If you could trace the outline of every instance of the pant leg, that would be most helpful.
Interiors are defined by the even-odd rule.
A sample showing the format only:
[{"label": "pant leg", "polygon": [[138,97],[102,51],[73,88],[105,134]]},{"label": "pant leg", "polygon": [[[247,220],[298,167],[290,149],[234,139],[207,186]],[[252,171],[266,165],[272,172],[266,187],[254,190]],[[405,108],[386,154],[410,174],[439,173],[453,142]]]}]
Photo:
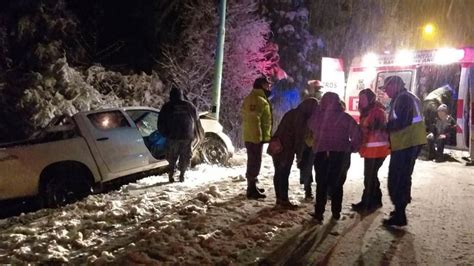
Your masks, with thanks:
[{"label": "pant leg", "polygon": [[324,213],[327,200],[327,196],[328,174],[329,166],[328,162],[329,154],[326,152],[319,152],[315,154],[314,166],[316,174],[316,193],[315,210],[315,215],[320,216]]},{"label": "pant leg", "polygon": [[288,157],[287,159],[289,160],[280,160],[273,158],[274,165],[275,169],[274,184],[276,196],[276,198],[283,201],[287,201],[289,200],[288,196],[289,184],[289,177],[291,170],[293,160],[290,161]]},{"label": "pant leg", "polygon": [[314,158],[314,154],[311,147],[307,147],[304,151],[303,153],[300,171],[300,184],[311,184],[313,181],[313,176],[312,174],[313,170]]},{"label": "pant leg", "polygon": [[289,185],[289,177],[291,170],[292,164],[292,160],[291,162],[287,162],[280,168],[282,168],[281,183],[280,190],[281,196],[284,201],[288,201],[289,199],[288,195]]},{"label": "pant leg", "polygon": [[389,194],[393,204],[395,205],[395,209],[405,209],[407,204],[411,201],[411,176],[414,168],[415,162],[420,150],[420,146],[418,146],[396,151],[392,151],[389,168],[388,181],[388,186]]},{"label": "pant leg", "polygon": [[273,158],[274,170],[275,172],[273,180],[275,192],[275,195],[277,200],[281,200],[282,198],[280,192],[281,183],[280,185],[281,176],[281,168],[278,166],[281,164],[280,161]]},{"label": "pant leg", "polygon": [[443,159],[444,149],[445,144],[446,140],[447,139],[437,139],[436,142],[436,158],[439,159]]},{"label": "pant leg", "polygon": [[372,202],[378,205],[378,204],[382,204],[382,192],[380,187],[380,183],[378,175],[378,172],[381,166],[382,166],[385,159],[385,157],[381,158],[377,158],[376,161],[374,171],[373,188],[374,186],[372,197]]},{"label": "pant leg", "polygon": [[247,151],[247,166],[246,177],[249,181],[254,182],[259,174],[259,173],[261,166],[262,155],[263,145],[262,143],[254,144],[256,143],[245,142],[245,144]]},{"label": "pant leg", "polygon": [[351,154],[346,152],[331,152],[329,162],[330,160],[329,175],[329,183],[332,189],[331,210],[333,214],[339,214],[342,208],[343,192],[343,186],[347,177],[347,172],[350,166],[350,158]]},{"label": "pant leg", "polygon": [[364,192],[362,197],[362,201],[367,205],[378,203],[381,203],[381,196],[382,196],[380,188],[380,183],[378,177],[378,171],[382,164],[385,158],[364,158]]},{"label": "pant leg", "polygon": [[421,151],[422,145],[420,145],[418,146],[412,147],[411,151],[410,149],[410,161],[409,166],[410,164],[409,171],[409,177],[407,193],[408,203],[411,203],[411,193],[412,179],[412,175],[416,161]]},{"label": "pant leg", "polygon": [[179,162],[178,166],[181,173],[182,175],[187,170],[191,163],[192,151],[192,140],[190,139],[188,140],[181,140],[179,146]]},{"label": "pant leg", "polygon": [[371,158],[365,158],[364,161],[364,188],[361,200],[366,207],[368,205],[370,196],[372,192],[372,180],[373,176],[372,173],[374,165],[374,160]]},{"label": "pant leg", "polygon": [[171,174],[175,172],[176,167],[176,163],[178,159],[179,155],[179,141],[177,140],[168,139],[167,141],[167,145],[166,158],[169,164],[169,173]]},{"label": "pant leg", "polygon": [[428,159],[430,159],[430,160],[434,158],[435,158],[436,153],[435,146],[435,140],[431,138],[429,138],[428,140],[427,138],[427,143],[429,152],[428,155]]},{"label": "pant leg", "polygon": [[305,191],[307,193],[311,193],[312,187],[313,178],[313,174],[314,160],[315,156],[310,146],[305,151],[305,155],[303,163],[300,170],[300,180],[302,180],[304,185]]}]

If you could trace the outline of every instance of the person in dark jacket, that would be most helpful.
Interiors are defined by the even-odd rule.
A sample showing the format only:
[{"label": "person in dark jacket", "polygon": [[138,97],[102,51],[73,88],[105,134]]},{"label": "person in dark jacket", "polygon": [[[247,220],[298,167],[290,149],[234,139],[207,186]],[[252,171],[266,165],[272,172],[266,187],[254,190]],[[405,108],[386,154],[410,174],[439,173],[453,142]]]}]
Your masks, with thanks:
[{"label": "person in dark jacket", "polygon": [[308,121],[314,111],[315,112],[319,107],[319,101],[315,98],[311,97],[305,99],[300,105],[298,114],[295,122],[298,129],[295,137],[296,139],[296,145],[297,150],[296,154],[297,162],[297,166],[300,170],[300,184],[304,184],[305,196],[305,200],[313,199],[312,189],[313,177],[314,155],[312,151],[313,141],[313,137],[311,131],[308,127]]},{"label": "person in dark jacket", "polygon": [[428,144],[429,148],[429,154],[428,159],[433,159],[437,162],[444,162],[444,147],[448,142],[456,133],[456,122],[453,117],[448,114],[448,108],[446,104],[441,104],[437,110],[437,117],[433,124],[429,128],[429,133],[427,137]]},{"label": "person in dark jacket", "polygon": [[195,139],[203,137],[203,130],[199,120],[196,108],[191,102],[184,100],[182,92],[179,88],[173,86],[170,92],[170,97],[168,102],[164,104],[159,114],[158,121],[158,130],[167,140],[167,152],[166,157],[169,163],[169,181],[174,183],[174,176],[176,167],[176,163],[179,158],[179,163],[178,167],[180,171],[179,181],[184,183],[185,173],[190,164],[192,153],[192,144]]},{"label": "person in dark jacket", "polygon": [[422,104],[423,114],[428,131],[433,124],[434,124],[437,119],[437,110],[440,105],[445,104],[447,107],[447,109],[452,111],[454,104],[457,99],[457,93],[450,85],[446,84],[446,85],[440,87],[432,91],[423,99]]},{"label": "person in dark jacket", "polygon": [[416,160],[420,152],[422,145],[426,144],[426,131],[422,113],[420,100],[405,88],[403,80],[398,76],[390,76],[384,79],[384,88],[385,92],[391,99],[387,128],[389,135],[391,153],[389,166],[388,181],[387,179],[389,195],[395,208],[390,214],[390,218],[384,220],[383,224],[387,226],[403,226],[407,225],[406,210],[407,205],[411,202],[411,180]]},{"label": "person in dark jacket", "polygon": [[352,152],[357,152],[361,144],[362,136],[361,130],[355,120],[348,114],[344,112],[338,95],[331,92],[326,92],[322,98],[319,110],[313,113],[309,120],[308,125],[313,134],[314,139],[313,148],[315,155],[315,159],[314,163],[316,172],[316,193],[315,212],[313,216],[318,222],[322,222],[327,200],[327,190],[329,184],[332,189],[331,210],[334,219],[339,220],[342,206],[343,191],[343,187],[348,168],[347,166]]},{"label": "person in dark jacket", "polygon": [[[288,194],[288,181],[295,154],[302,154],[306,145],[304,141],[307,126],[306,125],[307,120],[312,112],[312,110],[317,108],[318,104],[317,100],[313,98],[309,98],[298,105],[298,107],[287,112],[283,117],[277,129],[272,138],[271,145],[273,141],[278,141],[281,145],[281,152],[272,155],[275,170],[274,183],[276,198],[276,204],[285,207],[291,208],[298,207],[289,201]],[[309,166],[312,167],[312,161]]]}]

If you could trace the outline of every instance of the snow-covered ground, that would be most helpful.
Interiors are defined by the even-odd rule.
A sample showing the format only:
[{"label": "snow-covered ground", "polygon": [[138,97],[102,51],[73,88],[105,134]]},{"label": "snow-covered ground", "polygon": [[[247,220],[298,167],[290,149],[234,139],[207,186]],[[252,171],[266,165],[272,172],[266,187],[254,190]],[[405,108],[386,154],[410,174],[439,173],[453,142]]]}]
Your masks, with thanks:
[{"label": "snow-covered ground", "polygon": [[399,230],[388,230],[380,224],[392,208],[386,192],[387,159],[380,171],[382,186],[384,193],[384,207],[369,216],[363,217],[350,211],[350,204],[358,201],[362,191],[362,159],[357,155],[353,155],[351,168],[345,186],[342,218],[338,221],[330,220],[329,204],[326,213],[326,219],[322,225],[313,223],[308,213],[313,210],[313,202],[303,202],[304,192],[299,184],[298,171],[294,166],[290,178],[290,194],[294,202],[299,202],[300,208],[296,210],[287,210],[274,207],[273,170],[270,157],[265,154],[259,185],[267,190],[267,200],[249,201],[245,196],[245,155],[242,151],[234,155],[231,168],[203,165],[189,171],[186,182],[168,184],[166,176],[152,176],[124,186],[120,190],[98,195],[92,195],[80,202],[56,210],[43,210],[7,219],[0,220],[0,263],[23,264],[27,263],[110,264],[242,264],[257,263],[269,265],[287,264],[374,265],[386,264],[401,265],[411,264],[434,265],[474,265],[474,169],[457,162],[436,163],[417,160],[412,189],[412,203],[408,208],[409,226]]}]

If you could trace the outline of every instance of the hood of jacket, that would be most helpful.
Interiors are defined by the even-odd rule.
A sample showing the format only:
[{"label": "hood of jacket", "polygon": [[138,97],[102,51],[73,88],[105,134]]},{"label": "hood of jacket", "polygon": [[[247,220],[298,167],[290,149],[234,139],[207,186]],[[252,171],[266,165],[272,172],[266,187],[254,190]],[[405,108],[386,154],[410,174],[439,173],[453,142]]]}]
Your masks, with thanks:
[{"label": "hood of jacket", "polygon": [[183,96],[182,91],[178,88],[173,86],[170,92],[170,100],[171,102],[175,102],[181,100],[183,100]]},{"label": "hood of jacket", "polygon": [[336,93],[330,92],[326,92],[323,96],[321,100],[320,109],[323,111],[343,111],[343,108],[338,95]]},{"label": "hood of jacket", "polygon": [[314,111],[318,109],[319,104],[317,99],[312,97],[306,99],[298,105],[297,109],[299,113],[305,117],[309,117]]}]

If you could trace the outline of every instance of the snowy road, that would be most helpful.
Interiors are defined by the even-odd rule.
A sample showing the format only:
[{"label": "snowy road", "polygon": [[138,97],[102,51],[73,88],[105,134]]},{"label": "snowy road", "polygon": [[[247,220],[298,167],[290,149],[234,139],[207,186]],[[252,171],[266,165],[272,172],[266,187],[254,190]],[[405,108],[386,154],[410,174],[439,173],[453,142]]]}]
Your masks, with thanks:
[{"label": "snowy road", "polygon": [[274,195],[272,185],[273,168],[269,157],[265,156],[260,185],[267,189],[268,198],[261,201],[249,201],[245,199],[245,182],[243,177],[245,160],[244,154],[240,153],[234,157],[232,168],[201,166],[190,172],[185,183],[166,184],[166,176],[150,177],[107,194],[91,196],[80,202],[55,210],[44,210],[0,221],[0,263],[11,263],[15,264],[59,262],[77,264],[89,263],[94,264],[241,264],[256,263],[271,265],[286,264],[299,265],[316,264],[343,265],[360,264],[377,265],[381,264],[462,265],[474,265],[474,169],[455,162],[437,163],[417,161],[413,182],[412,203],[408,208],[409,225],[401,230],[388,230],[380,225],[391,209],[386,190],[387,159],[380,172],[384,195],[384,207],[371,215],[362,218],[349,210],[350,203],[358,202],[362,189],[362,160],[355,154],[345,187],[342,217],[337,223],[330,219],[329,204],[323,225],[314,224],[308,214],[312,209],[312,202],[303,202],[304,192],[298,183],[298,172],[293,168],[290,180],[290,194],[302,207],[293,211],[274,208]]}]

